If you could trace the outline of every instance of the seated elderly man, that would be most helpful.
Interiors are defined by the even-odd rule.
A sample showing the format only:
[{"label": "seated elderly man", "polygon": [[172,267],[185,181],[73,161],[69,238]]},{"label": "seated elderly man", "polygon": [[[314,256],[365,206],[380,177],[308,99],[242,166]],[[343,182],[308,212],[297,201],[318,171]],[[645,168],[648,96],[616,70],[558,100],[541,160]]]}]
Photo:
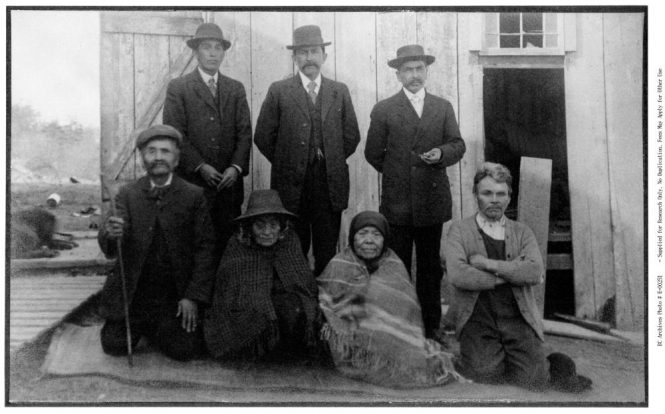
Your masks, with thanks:
[{"label": "seated elderly man", "polygon": [[543,327],[532,287],[543,282],[544,270],[543,261],[533,232],[524,224],[508,219],[504,214],[510,200],[512,176],[504,165],[485,162],[475,175],[473,190],[478,206],[477,214],[451,225],[445,245],[445,254],[449,278],[455,293],[453,302],[457,334],[459,339],[461,356],[458,368],[462,374],[475,381],[489,383],[509,383],[535,390],[543,390],[550,385],[564,391],[581,391],[589,388],[592,382],[587,378],[576,375],[574,363],[568,356],[558,353],[545,357]]},{"label": "seated elderly man", "polygon": [[[118,239],[122,248],[132,345],[136,346],[142,335],[151,340],[165,355],[178,360],[189,360],[203,352],[203,338],[200,320],[202,308],[208,304],[211,297],[216,263],[214,258],[215,236],[202,189],[179,178],[173,172],[178,163],[182,136],[176,129],[165,125],[152,125],[138,136],[137,143],[147,175],[121,188],[116,198],[117,212],[106,219],[98,237],[100,247],[107,257],[118,257]],[[120,261],[115,270],[107,279],[102,292],[101,312],[106,321],[101,332],[101,344],[105,353],[117,356],[128,353]]]}]

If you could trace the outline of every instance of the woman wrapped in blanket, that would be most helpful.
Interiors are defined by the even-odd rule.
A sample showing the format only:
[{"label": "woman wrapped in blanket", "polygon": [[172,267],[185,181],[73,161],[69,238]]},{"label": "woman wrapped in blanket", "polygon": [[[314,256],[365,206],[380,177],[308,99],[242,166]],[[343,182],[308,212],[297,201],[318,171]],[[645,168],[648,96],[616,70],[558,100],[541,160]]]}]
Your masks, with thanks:
[{"label": "woman wrapped in blanket", "polygon": [[208,349],[213,356],[220,359],[265,360],[287,360],[320,357],[318,333],[320,314],[316,298],[316,282],[302,251],[296,234],[290,229],[289,220],[295,216],[284,208],[276,190],[256,190],[250,196],[246,212],[237,218],[241,229],[228,243],[219,264],[211,307],[204,325],[204,333]]},{"label": "woman wrapped in blanket", "polygon": [[355,216],[350,225],[348,247],[334,257],[317,280],[319,287],[319,303],[327,321],[322,328],[322,337],[328,342],[336,368],[345,375],[379,385],[396,388],[407,388],[443,385],[453,381],[465,381],[453,368],[452,354],[445,352],[437,342],[425,338],[420,308],[414,287],[411,283],[404,264],[392,250],[386,247],[384,240],[390,235],[387,221],[379,212],[365,211]]}]

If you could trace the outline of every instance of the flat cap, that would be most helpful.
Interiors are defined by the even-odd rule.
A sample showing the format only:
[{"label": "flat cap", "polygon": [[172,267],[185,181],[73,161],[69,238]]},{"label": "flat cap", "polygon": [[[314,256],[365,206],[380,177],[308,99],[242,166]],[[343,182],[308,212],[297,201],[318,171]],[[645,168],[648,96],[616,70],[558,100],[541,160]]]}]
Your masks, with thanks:
[{"label": "flat cap", "polygon": [[179,149],[181,147],[183,138],[181,133],[171,126],[159,124],[155,124],[142,131],[138,136],[136,140],[136,148],[140,150],[148,144],[151,140],[159,138],[164,138],[173,140]]}]

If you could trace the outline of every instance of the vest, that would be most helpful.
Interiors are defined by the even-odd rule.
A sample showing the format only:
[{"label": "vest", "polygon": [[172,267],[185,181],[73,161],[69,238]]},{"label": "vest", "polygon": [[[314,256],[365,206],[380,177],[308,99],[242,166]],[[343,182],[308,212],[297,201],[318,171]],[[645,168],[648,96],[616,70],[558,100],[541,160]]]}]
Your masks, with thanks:
[{"label": "vest", "polygon": [[310,131],[309,150],[308,161],[310,164],[315,160],[318,148],[323,152],[323,145],[321,107],[321,95],[320,97],[321,87],[316,100],[316,104],[312,103],[311,98],[304,89],[302,90],[306,97],[311,123],[312,121],[312,127]]}]

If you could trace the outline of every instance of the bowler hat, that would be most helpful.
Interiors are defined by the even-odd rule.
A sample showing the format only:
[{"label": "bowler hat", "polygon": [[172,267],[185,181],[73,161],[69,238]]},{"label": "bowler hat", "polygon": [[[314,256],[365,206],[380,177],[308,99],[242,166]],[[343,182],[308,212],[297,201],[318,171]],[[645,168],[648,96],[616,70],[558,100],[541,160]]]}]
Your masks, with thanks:
[{"label": "bowler hat", "polygon": [[568,356],[562,353],[557,352],[547,356],[550,366],[550,385],[555,389],[559,391],[566,392],[577,393],[585,391],[591,388],[592,380],[582,375],[577,375],[574,361]]},{"label": "bowler hat", "polygon": [[199,44],[202,40],[208,39],[219,40],[222,44],[223,49],[227,51],[231,45],[230,41],[224,39],[222,29],[221,31],[220,27],[213,23],[202,23],[197,29],[194,38],[187,40],[187,45],[191,48],[195,50],[198,48]]},{"label": "bowler hat", "polygon": [[182,145],[182,136],[180,132],[171,126],[159,124],[155,124],[142,131],[138,136],[136,140],[136,147],[140,150],[148,144],[151,140],[159,138],[164,138],[173,140],[179,149]]},{"label": "bowler hat", "polygon": [[430,55],[426,55],[422,46],[415,44],[413,45],[409,45],[403,46],[398,49],[396,54],[396,58],[388,61],[388,65],[393,68],[398,69],[404,62],[418,60],[424,61],[426,65],[430,65],[435,61],[435,57]]},{"label": "bowler hat", "polygon": [[286,46],[287,49],[296,49],[304,47],[321,46],[326,46],[331,44],[331,42],[324,42],[322,38],[320,27],[316,25],[306,25],[295,29],[293,33],[293,45]]},{"label": "bowler hat", "polygon": [[293,217],[298,217],[284,208],[278,193],[276,190],[268,189],[270,190],[256,190],[251,193],[248,202],[247,208],[244,214],[235,218],[235,221],[241,221],[246,219],[268,214],[283,215]]}]

